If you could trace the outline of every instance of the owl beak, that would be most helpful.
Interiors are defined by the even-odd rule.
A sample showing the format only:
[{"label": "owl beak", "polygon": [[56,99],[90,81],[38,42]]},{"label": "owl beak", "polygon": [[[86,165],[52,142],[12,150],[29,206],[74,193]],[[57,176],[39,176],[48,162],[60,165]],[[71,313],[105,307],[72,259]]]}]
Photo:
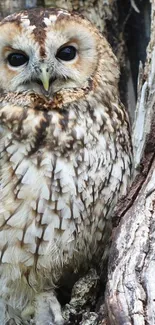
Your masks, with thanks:
[{"label": "owl beak", "polygon": [[50,90],[49,89],[49,87],[50,81],[49,83],[50,78],[48,70],[46,66],[44,64],[41,68],[40,80],[42,81],[43,86],[46,91]]}]

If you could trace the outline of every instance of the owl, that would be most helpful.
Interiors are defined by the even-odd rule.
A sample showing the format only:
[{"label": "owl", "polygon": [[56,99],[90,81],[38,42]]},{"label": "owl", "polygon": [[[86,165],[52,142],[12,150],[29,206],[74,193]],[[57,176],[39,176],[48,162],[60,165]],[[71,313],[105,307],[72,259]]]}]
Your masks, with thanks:
[{"label": "owl", "polygon": [[111,231],[111,218],[112,212],[119,198],[126,193],[131,178],[132,164],[132,150],[128,114],[120,101],[118,87],[119,71],[117,61],[107,41],[91,23],[81,16],[61,9],[34,9],[16,13],[5,18],[0,24],[0,186],[0,325],[12,324],[59,325],[64,324],[60,306],[55,291],[65,274],[79,274],[86,271],[93,265],[98,265],[103,254]]}]

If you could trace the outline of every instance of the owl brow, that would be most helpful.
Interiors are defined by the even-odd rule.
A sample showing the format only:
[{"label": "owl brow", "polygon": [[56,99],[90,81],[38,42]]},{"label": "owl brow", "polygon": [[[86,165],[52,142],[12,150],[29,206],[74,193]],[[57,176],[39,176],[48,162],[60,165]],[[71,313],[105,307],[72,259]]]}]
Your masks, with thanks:
[{"label": "owl brow", "polygon": [[21,49],[17,49],[13,48],[10,46],[6,46],[5,48],[4,46],[3,53],[4,54],[8,52],[8,53],[10,52],[14,53],[12,52],[16,53],[20,53],[23,54],[27,56],[27,54],[23,51]]},{"label": "owl brow", "polygon": [[25,52],[19,49],[14,48],[10,46],[7,46],[3,48],[5,49],[3,50],[10,51],[23,52]]}]

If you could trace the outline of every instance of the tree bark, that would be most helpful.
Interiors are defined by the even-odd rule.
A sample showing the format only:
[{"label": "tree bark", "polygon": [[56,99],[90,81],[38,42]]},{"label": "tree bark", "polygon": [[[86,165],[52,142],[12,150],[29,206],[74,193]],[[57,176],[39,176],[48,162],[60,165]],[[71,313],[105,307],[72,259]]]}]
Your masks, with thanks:
[{"label": "tree bark", "polygon": [[31,8],[36,6],[37,5],[37,1],[35,0],[1,0],[0,3],[0,18],[2,18],[8,15],[13,13],[27,8]]},{"label": "tree bark", "polygon": [[[114,236],[110,254],[108,278],[106,296],[106,302],[108,310],[108,317],[110,321],[110,325],[122,324],[127,325],[131,324],[138,325],[148,324],[152,325],[155,324],[155,289],[154,278],[155,260],[154,256],[155,252],[155,166],[155,100],[154,92],[155,86],[155,1],[152,0],[151,17],[151,37],[147,52],[147,59],[144,70],[139,74],[139,96],[137,104],[136,119],[135,119],[133,139],[135,163],[135,167],[138,173],[126,201],[131,206],[125,214],[120,223]],[[123,201],[116,213],[117,217],[121,215],[123,206]]]}]

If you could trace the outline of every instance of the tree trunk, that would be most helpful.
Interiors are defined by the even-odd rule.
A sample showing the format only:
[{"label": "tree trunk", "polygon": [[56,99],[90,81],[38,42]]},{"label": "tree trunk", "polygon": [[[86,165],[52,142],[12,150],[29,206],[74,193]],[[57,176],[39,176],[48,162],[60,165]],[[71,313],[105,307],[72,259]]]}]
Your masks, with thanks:
[{"label": "tree trunk", "polygon": [[[106,302],[111,325],[116,324],[134,325],[155,324],[155,289],[154,280],[155,260],[154,256],[155,250],[155,215],[154,211],[155,203],[155,112],[154,108],[155,100],[154,94],[155,84],[155,1],[152,0],[151,17],[151,37],[149,45],[147,49],[147,59],[144,70],[140,68],[139,83],[139,93],[133,137],[135,164],[138,174],[129,193],[126,201],[130,207],[123,217],[116,231],[111,248],[106,296]],[[123,207],[124,204],[122,200],[116,212],[117,217],[122,215]]]},{"label": "tree trunk", "polygon": [[[0,13],[2,17],[19,10],[37,6],[35,5],[56,6],[77,11],[85,16],[93,22],[108,39],[118,59],[121,71],[120,90],[121,98],[129,110],[133,127],[133,143],[135,163],[135,170],[133,184],[127,196],[120,201],[116,209],[113,217],[114,229],[109,259],[105,300],[104,293],[100,289],[100,298],[93,312],[88,311],[82,312],[83,316],[79,319],[75,316],[73,321],[68,324],[93,325],[99,324],[102,325],[108,324],[113,325],[131,325],[155,324],[155,291],[154,278],[155,260],[154,256],[155,248],[155,217],[154,213],[155,197],[155,98],[154,94],[155,84],[155,0],[137,0],[137,6],[134,0],[75,0],[77,1],[69,0],[30,0],[1,0],[0,5]],[[82,283],[83,291],[85,287],[90,288],[90,292],[96,284],[97,274],[93,275],[93,282],[91,271],[90,276],[88,275],[86,284]],[[72,312],[76,314],[76,310],[71,303],[72,309],[65,309],[64,313],[68,314]],[[151,6],[151,33],[149,29],[149,10]],[[150,41],[147,51],[147,59],[145,53],[146,43],[150,36]],[[138,63],[139,59],[143,60],[139,67],[139,77],[137,82],[137,77]],[[137,107],[136,106],[136,96],[138,96]],[[143,64],[146,58],[145,68]],[[136,85],[138,89],[136,94]],[[133,114],[136,108],[136,114]]]}]

